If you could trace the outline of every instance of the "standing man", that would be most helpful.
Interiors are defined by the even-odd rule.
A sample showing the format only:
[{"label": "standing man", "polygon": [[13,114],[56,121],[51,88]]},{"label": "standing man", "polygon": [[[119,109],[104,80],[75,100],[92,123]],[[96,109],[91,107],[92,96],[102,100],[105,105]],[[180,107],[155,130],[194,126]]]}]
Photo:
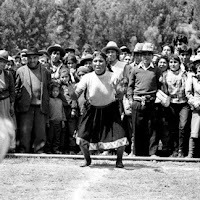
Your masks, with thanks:
[{"label": "standing man", "polygon": [[150,155],[155,156],[158,146],[156,142],[156,134],[154,130],[155,122],[155,112],[154,105],[156,94],[158,87],[159,83],[159,79],[161,72],[157,67],[153,65],[152,61],[153,51],[153,44],[149,43],[144,43],[142,49],[142,61],[138,65],[133,68],[129,78],[129,82],[127,94],[129,102],[132,107],[132,114],[133,136],[134,140],[132,141],[134,145],[134,150],[133,148],[131,153],[134,152],[136,156],[146,156]]},{"label": "standing man", "polygon": [[129,78],[130,73],[131,75],[132,68],[133,68],[138,65],[141,61],[141,57],[142,53],[143,43],[137,43],[134,48],[133,52],[134,54],[134,58],[132,63],[128,65],[127,64],[124,68],[123,76],[128,79],[126,80],[130,79]]},{"label": "standing man", "polygon": [[18,112],[19,120],[20,144],[19,153],[28,153],[32,152],[37,153],[42,153],[46,140],[46,134],[45,130],[46,124],[46,116],[48,112],[49,100],[48,89],[48,85],[50,81],[50,76],[48,72],[39,62],[39,56],[41,55],[36,48],[30,48],[26,53],[27,60],[27,64],[19,68],[16,73],[16,111]]},{"label": "standing man", "polygon": [[108,58],[109,63],[112,71],[116,74],[121,75],[123,74],[124,68],[126,64],[125,62],[119,61],[119,57],[121,53],[121,50],[120,49],[114,41],[110,41],[102,50],[102,52],[106,54]]}]

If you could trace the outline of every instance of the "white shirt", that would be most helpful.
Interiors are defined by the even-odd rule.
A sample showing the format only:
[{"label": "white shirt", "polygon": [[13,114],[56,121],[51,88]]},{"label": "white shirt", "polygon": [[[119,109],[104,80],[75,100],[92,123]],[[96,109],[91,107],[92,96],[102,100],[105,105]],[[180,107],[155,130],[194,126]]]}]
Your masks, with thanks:
[{"label": "white shirt", "polygon": [[107,105],[115,101],[115,91],[114,87],[116,84],[117,80],[117,76],[113,73],[109,71],[106,71],[103,75],[99,75],[99,76],[94,72],[89,73],[84,75],[80,81],[77,85],[75,92],[79,97],[86,88],[87,90],[87,97],[91,105],[98,106],[102,106]]}]

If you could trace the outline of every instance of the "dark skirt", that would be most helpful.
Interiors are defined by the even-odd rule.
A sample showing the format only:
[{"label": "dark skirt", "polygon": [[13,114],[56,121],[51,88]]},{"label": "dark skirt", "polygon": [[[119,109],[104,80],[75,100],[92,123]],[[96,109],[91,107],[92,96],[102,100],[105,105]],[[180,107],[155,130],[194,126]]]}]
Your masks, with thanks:
[{"label": "dark skirt", "polygon": [[128,144],[127,138],[125,136],[125,132],[122,126],[121,116],[120,115],[118,102],[117,101],[103,107],[97,107],[90,105],[88,107],[82,117],[80,121],[80,123],[77,136],[77,144],[80,145],[87,145],[89,146],[89,150],[99,150],[114,149]]}]

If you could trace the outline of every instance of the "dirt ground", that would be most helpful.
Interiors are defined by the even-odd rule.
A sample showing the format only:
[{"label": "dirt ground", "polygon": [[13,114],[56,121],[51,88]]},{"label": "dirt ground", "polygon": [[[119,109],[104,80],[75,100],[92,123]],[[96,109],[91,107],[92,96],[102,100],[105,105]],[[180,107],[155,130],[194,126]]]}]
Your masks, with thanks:
[{"label": "dirt ground", "polygon": [[139,199],[146,200],[163,200],[167,199],[176,200],[200,200],[200,163],[170,162],[140,161],[124,161],[125,168],[121,169],[115,168],[115,161],[101,160],[93,160],[91,167],[81,168],[79,166],[84,160],[45,158],[6,158],[0,165],[0,200],[27,199],[47,200],[54,199],[79,200],[100,200],[104,199],[109,200],[130,200]]}]

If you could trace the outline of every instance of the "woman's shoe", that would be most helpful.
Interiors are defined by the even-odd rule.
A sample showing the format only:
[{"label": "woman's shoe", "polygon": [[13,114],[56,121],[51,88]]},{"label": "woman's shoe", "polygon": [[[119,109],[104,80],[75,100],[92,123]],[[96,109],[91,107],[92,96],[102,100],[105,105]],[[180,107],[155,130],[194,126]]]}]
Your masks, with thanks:
[{"label": "woman's shoe", "polygon": [[120,162],[116,162],[116,168],[124,168],[124,166],[121,160]]},{"label": "woman's shoe", "polygon": [[91,165],[91,159],[87,161],[84,162],[86,163],[84,163],[79,167],[86,167]]}]

